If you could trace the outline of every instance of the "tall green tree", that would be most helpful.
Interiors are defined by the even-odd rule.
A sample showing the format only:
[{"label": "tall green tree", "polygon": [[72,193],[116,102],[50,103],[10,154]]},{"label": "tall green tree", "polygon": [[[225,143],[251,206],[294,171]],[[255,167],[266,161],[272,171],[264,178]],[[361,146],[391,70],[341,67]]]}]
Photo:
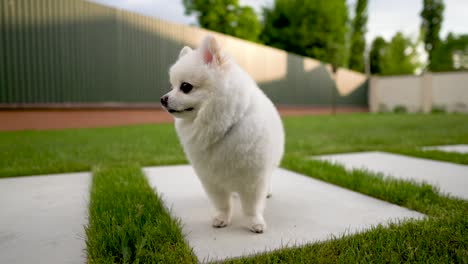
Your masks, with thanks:
[{"label": "tall green tree", "polygon": [[441,41],[437,47],[433,50],[432,54],[432,58],[431,71],[434,72],[440,72],[451,71],[455,70],[453,58],[454,46],[453,48],[454,40],[454,36],[450,33],[445,41]]},{"label": "tall green tree", "polygon": [[406,37],[400,32],[398,32],[387,46],[384,52],[383,59],[380,66],[382,75],[392,75],[409,74],[413,74],[420,65],[416,51],[415,46],[410,39]]},{"label": "tall green tree", "polygon": [[350,69],[362,72],[365,72],[364,53],[366,44],[365,39],[366,27],[368,18],[367,13],[367,0],[358,0],[356,6],[355,11],[355,15],[352,22],[352,28],[350,54],[349,61],[349,65]]},{"label": "tall green tree", "polygon": [[451,33],[449,33],[446,39],[442,41],[434,51],[433,54],[433,60],[435,63],[433,64],[432,71],[437,72],[451,71],[468,69],[468,35],[463,35],[457,36]]},{"label": "tall green tree", "polygon": [[435,53],[440,43],[440,39],[439,35],[443,19],[444,4],[442,0],[423,0],[423,9],[420,14],[422,18],[422,22],[421,27],[424,34],[425,49],[429,56],[429,61],[428,68],[431,72],[435,68],[437,68],[437,60],[435,60]]},{"label": "tall green tree", "polygon": [[[452,55],[454,59],[454,68],[457,70],[468,70],[468,34],[458,35],[460,36],[454,36],[450,33],[449,36],[453,36],[452,49]],[[447,39],[448,43],[450,41],[448,37]]]},{"label": "tall green tree", "polygon": [[198,21],[201,27],[211,30],[226,34],[248,40],[258,42],[262,27],[262,26],[254,10],[248,6],[240,6],[238,0],[218,0],[214,1],[210,0],[182,0],[185,7],[185,12],[187,15],[196,14]]},{"label": "tall green tree", "polygon": [[275,0],[273,7],[264,9],[264,29],[261,36],[261,40],[266,44],[298,54],[315,58],[330,63],[335,63],[340,66],[345,65],[345,37],[347,30],[347,8],[345,0],[329,0],[325,1],[305,0]]},{"label": "tall green tree", "polygon": [[417,53],[416,50],[417,43],[413,43],[410,39],[406,37],[399,31],[388,44],[382,37],[378,37],[373,41],[370,53],[370,69],[372,74],[383,75],[390,75],[413,74],[417,68],[422,66]]},{"label": "tall green tree", "polygon": [[388,44],[383,38],[379,36],[379,37],[375,38],[371,46],[371,50],[369,54],[370,70],[371,74],[378,74],[376,75],[382,74],[383,70],[382,68],[383,62],[385,58],[385,53],[387,49]]}]

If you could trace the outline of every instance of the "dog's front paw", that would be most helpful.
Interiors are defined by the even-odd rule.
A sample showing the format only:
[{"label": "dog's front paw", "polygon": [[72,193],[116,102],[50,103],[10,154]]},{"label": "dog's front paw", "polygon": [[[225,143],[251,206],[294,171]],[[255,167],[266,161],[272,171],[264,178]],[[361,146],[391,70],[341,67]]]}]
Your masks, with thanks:
[{"label": "dog's front paw", "polygon": [[225,227],[230,224],[228,223],[230,222],[228,218],[229,217],[227,217],[223,215],[219,215],[215,217],[214,218],[212,222],[212,226],[216,228],[221,228]]},{"label": "dog's front paw", "polygon": [[265,230],[266,232],[266,227],[267,227],[265,222],[263,219],[263,217],[252,217],[249,222],[250,222],[249,228],[250,230],[251,231],[255,233],[263,233]]},{"label": "dog's front paw", "polygon": [[252,226],[251,225],[250,230],[255,233],[259,233],[259,234],[264,232],[266,229],[266,225],[264,224],[257,224]]}]

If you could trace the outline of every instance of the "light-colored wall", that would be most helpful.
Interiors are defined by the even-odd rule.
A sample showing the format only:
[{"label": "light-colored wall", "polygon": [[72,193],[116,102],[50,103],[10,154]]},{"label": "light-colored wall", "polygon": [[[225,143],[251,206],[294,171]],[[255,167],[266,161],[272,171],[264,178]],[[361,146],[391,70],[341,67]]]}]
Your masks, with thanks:
[{"label": "light-colored wall", "polygon": [[468,73],[442,73],[440,74],[433,74],[432,91],[433,103],[432,101],[433,106],[440,107],[444,107],[447,111],[468,112]]},{"label": "light-colored wall", "polygon": [[416,76],[395,76],[393,77],[373,77],[371,84],[373,87],[374,92],[373,99],[374,101],[371,108],[372,111],[391,111],[398,106],[405,106],[408,111],[419,111],[422,107],[422,100],[421,96],[422,92],[421,82],[421,78]]},{"label": "light-colored wall", "polygon": [[[202,28],[190,27],[183,25],[175,24],[161,20],[158,22],[165,26],[159,28],[159,33],[177,42],[186,44],[194,48],[198,46],[205,35],[213,35],[224,49],[228,50],[230,54],[240,66],[250,74],[254,80],[260,83],[280,80],[285,78],[288,73],[288,52],[275,48],[240,39],[227,35],[207,30]],[[303,72],[307,73],[317,69],[317,68],[325,66],[331,78],[335,78],[338,94],[342,96],[345,96],[353,92],[361,86],[368,78],[365,74],[344,68],[339,68],[335,76],[333,75],[330,64],[306,57],[299,56],[302,58]],[[188,31],[181,35],[174,34],[175,31]]]},{"label": "light-colored wall", "polygon": [[399,106],[404,106],[408,112],[429,112],[435,107],[444,109],[449,112],[468,112],[468,72],[457,72],[455,73],[426,73],[420,76],[394,76],[382,77],[374,76],[371,78],[369,90],[369,103],[371,112],[386,111],[392,111]]},{"label": "light-colored wall", "polygon": [[12,1],[0,0],[0,89],[0,107],[23,107],[27,105],[63,105],[76,107],[98,103],[103,104],[125,104],[150,105],[159,104],[161,98],[170,88],[168,69],[175,61],[182,47],[186,45],[195,49],[206,35],[213,35],[223,47],[259,85],[275,104],[286,105],[332,107],[332,105],[366,107],[368,102],[367,95],[367,75],[340,67],[336,75],[330,73],[330,65],[324,62],[204,29],[169,22],[82,0],[18,0]]}]

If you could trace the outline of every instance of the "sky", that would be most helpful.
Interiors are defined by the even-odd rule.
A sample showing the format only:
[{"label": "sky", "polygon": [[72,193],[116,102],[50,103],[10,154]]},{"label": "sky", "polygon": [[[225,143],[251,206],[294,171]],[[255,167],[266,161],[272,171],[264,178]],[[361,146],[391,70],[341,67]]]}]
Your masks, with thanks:
[{"label": "sky", "polygon": [[[389,41],[397,31],[402,31],[405,35],[415,39],[418,35],[421,22],[419,14],[421,12],[423,0],[368,0],[368,31],[366,35],[368,46],[376,36],[381,36]],[[195,25],[196,20],[195,16],[185,16],[182,0],[91,0],[95,2],[123,9],[177,23]],[[449,31],[458,34],[468,34],[468,0],[444,0],[445,5],[444,18],[441,31],[441,37],[445,38]],[[263,6],[271,6],[275,0],[240,0],[241,5],[250,5],[260,14]],[[347,0],[348,6],[353,9],[357,0]]]}]

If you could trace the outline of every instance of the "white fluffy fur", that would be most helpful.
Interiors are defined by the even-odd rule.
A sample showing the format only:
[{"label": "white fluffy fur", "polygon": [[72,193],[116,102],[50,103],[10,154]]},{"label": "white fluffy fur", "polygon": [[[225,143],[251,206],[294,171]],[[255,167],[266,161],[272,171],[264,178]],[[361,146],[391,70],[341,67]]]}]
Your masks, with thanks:
[{"label": "white fluffy fur", "polygon": [[[170,69],[170,79],[172,86],[172,91],[168,93],[168,104],[167,108],[182,112],[174,113],[176,129],[186,155],[193,166],[205,190],[217,211],[212,223],[214,227],[224,227],[230,223],[232,214],[231,200],[234,193],[238,194],[251,231],[261,233],[266,229],[263,213],[267,194],[271,194],[270,179],[272,172],[279,165],[284,149],[284,132],[280,117],[273,104],[250,77],[231,59],[222,51],[214,38],[207,36],[196,51],[186,47],[181,50],[178,60]],[[186,94],[179,89],[182,82],[193,84],[193,90]],[[192,107],[192,111],[183,111]]]}]

